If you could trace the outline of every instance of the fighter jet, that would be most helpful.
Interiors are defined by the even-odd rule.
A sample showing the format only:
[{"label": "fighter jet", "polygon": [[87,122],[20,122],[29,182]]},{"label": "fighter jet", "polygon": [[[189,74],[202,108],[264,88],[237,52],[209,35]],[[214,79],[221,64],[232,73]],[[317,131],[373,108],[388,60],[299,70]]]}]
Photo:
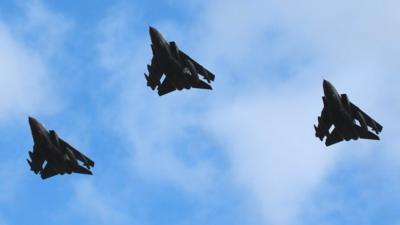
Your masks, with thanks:
[{"label": "fighter jet", "polygon": [[[346,94],[339,95],[334,86],[328,81],[324,80],[323,83],[324,96],[322,97],[324,106],[320,116],[318,118],[318,126],[314,125],[315,131],[315,135],[322,141],[325,136],[327,137],[325,142],[326,146],[329,146],[344,140],[348,141],[352,139],[356,140],[359,138],[366,139],[379,140],[378,134],[381,132],[383,127],[364,112],[357,106],[350,102]],[[331,125],[334,125],[334,129],[330,132]],[[371,127],[375,134],[370,131],[368,127]]]},{"label": "fighter jet", "polygon": [[[161,33],[151,26],[149,30],[151,41],[151,45],[153,56],[151,61],[151,65],[147,65],[149,75],[144,74],[147,81],[147,85],[153,90],[157,87],[159,97],[175,90],[181,90],[184,88],[188,89],[192,88],[211,89],[213,88],[208,84],[215,80],[215,75],[206,69],[179,49],[175,42],[169,42],[163,37]],[[208,83],[199,78],[199,73]],[[166,77],[161,81],[163,73]]]},{"label": "fighter jet", "polygon": [[[94,162],[62,139],[58,137],[57,133],[53,130],[47,131],[42,124],[32,117],[29,117],[29,123],[31,130],[34,143],[33,147],[33,151],[29,151],[30,160],[26,159],[31,169],[35,174],[39,173],[42,179],[46,179],[55,175],[60,174],[62,175],[66,173],[71,174],[72,172],[77,173],[92,175],[90,168],[94,166]],[[78,160],[83,162],[84,167],[78,163]],[[46,160],[44,168],[42,167]]]}]

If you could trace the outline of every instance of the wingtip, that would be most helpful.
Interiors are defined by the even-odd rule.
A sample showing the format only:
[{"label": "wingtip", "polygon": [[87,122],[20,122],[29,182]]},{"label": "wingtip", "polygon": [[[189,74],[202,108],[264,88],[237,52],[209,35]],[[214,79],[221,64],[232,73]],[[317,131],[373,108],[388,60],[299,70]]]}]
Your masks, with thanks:
[{"label": "wingtip", "polygon": [[313,126],[315,130],[315,137],[318,137],[322,142],[323,138],[322,136],[318,134],[318,129],[316,125],[314,124]]},{"label": "wingtip", "polygon": [[325,146],[328,147],[332,145],[332,144],[327,142],[326,140],[325,142]]}]

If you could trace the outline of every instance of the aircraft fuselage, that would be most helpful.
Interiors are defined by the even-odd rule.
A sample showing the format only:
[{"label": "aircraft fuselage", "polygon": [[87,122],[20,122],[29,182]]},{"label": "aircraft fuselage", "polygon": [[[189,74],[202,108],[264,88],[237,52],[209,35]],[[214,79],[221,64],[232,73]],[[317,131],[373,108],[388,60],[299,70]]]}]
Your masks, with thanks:
[{"label": "aircraft fuselage", "polygon": [[177,45],[173,41],[170,45],[159,31],[152,27],[151,26],[149,30],[152,44],[151,45],[154,59],[156,60],[161,70],[165,72],[165,74],[172,82],[176,89],[181,90],[184,88],[190,89],[191,85],[186,75],[185,77],[184,70],[185,66],[182,62]]},{"label": "aircraft fuselage", "polygon": [[45,160],[61,171],[66,171],[67,173],[71,173],[73,168],[77,163],[76,159],[71,152],[67,152],[68,150],[63,147],[60,142],[56,133],[53,131],[48,132],[35,118],[29,117],[29,122],[34,142],[34,149],[31,155],[43,158]]},{"label": "aircraft fuselage", "polygon": [[325,98],[325,105],[327,109],[328,114],[332,122],[335,126],[341,133],[346,141],[347,140],[354,139],[358,139],[358,135],[354,127],[355,120],[351,112],[350,104],[347,97],[342,97],[331,83],[325,80],[324,79],[323,86]]}]

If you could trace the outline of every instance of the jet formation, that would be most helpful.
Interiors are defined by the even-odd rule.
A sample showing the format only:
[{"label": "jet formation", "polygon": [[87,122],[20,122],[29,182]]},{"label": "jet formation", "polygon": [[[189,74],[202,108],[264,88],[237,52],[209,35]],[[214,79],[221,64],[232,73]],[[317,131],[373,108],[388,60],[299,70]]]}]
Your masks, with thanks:
[{"label": "jet formation", "polygon": [[[212,90],[210,83],[215,80],[215,75],[191,58],[185,53],[178,48],[175,42],[169,42],[163,37],[161,33],[154,28],[150,26],[149,31],[153,56],[151,60],[151,65],[147,65],[148,74],[144,74],[147,81],[147,85],[154,91],[157,87],[158,95],[162,96],[176,90],[195,88],[206,89]],[[339,94],[333,85],[324,79],[323,84],[324,97],[322,97],[324,105],[321,114],[318,118],[318,126],[314,125],[315,134],[322,142],[326,136],[325,145],[329,146],[345,140],[356,140],[360,138],[364,139],[379,140],[378,134],[382,131],[383,127],[350,101],[346,94]],[[94,162],[58,136],[54,130],[48,130],[38,121],[32,117],[29,117],[29,123],[34,143],[33,150],[28,152],[30,159],[26,159],[31,169],[35,174],[39,174],[43,180],[59,174],[66,174],[76,173],[92,175],[91,167],[94,167]]]},{"label": "jet formation", "polygon": [[[147,81],[147,85],[153,90],[157,89],[159,97],[175,90],[190,89],[190,88],[211,89],[210,82],[215,80],[215,75],[206,69],[178,48],[177,44],[173,41],[169,42],[165,39],[159,31],[150,26],[149,30],[151,41],[151,47],[153,55],[151,62],[151,65],[147,65],[149,75],[145,74],[145,77]],[[206,82],[199,77],[199,73],[206,81]],[[166,77],[161,81],[163,73]]]},{"label": "jet formation", "polygon": [[[26,159],[32,171],[36,174],[40,174],[41,178],[44,179],[60,174],[62,175],[66,173],[70,174],[74,172],[76,173],[92,175],[90,168],[94,166],[94,162],[62,139],[58,137],[57,133],[53,130],[46,130],[42,124],[32,117],[29,117],[29,123],[31,130],[34,143],[33,147],[33,151],[29,151],[30,160]],[[78,163],[79,161],[83,162],[83,166]],[[43,169],[43,165],[46,161],[46,163]]]},{"label": "jet formation", "polygon": [[[325,142],[326,146],[329,146],[344,140],[348,141],[352,139],[356,140],[360,138],[364,139],[379,140],[378,134],[382,131],[383,127],[350,101],[346,94],[339,95],[334,86],[328,81],[324,80],[323,83],[324,96],[322,97],[324,106],[322,110],[321,114],[318,118],[318,126],[314,125],[316,138],[317,136],[322,142],[325,136],[327,137]],[[371,132],[368,127],[372,128],[375,133]],[[334,129],[330,132],[331,126],[334,125]]]}]

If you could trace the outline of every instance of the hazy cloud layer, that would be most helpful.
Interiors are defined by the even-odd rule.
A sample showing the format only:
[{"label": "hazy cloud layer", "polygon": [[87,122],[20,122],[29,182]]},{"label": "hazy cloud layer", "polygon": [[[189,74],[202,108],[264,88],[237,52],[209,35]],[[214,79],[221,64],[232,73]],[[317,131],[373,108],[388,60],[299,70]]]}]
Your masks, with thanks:
[{"label": "hazy cloud layer", "polygon": [[[191,124],[201,125],[195,120],[207,121],[204,129],[212,133],[228,157],[232,174],[238,185],[246,185],[250,194],[259,204],[255,207],[264,215],[266,224],[303,224],[299,220],[315,202],[314,195],[327,186],[338,185],[328,177],[339,172],[343,158],[352,157],[345,165],[368,159],[376,149],[384,147],[389,153],[395,145],[389,140],[398,130],[385,126],[383,135],[384,139],[381,143],[364,141],[345,143],[326,149],[314,136],[312,126],[321,110],[322,78],[331,80],[341,92],[347,92],[352,100],[384,124],[389,124],[398,114],[398,94],[392,85],[400,81],[393,73],[399,69],[394,60],[398,52],[396,41],[399,33],[395,32],[399,19],[395,9],[398,3],[390,2],[384,6],[377,3],[339,2],[327,4],[314,1],[301,2],[255,1],[216,1],[206,7],[196,8],[195,26],[181,27],[170,22],[162,23],[157,27],[169,37],[201,57],[195,57],[217,74],[212,98],[200,99],[201,104],[211,106],[205,111],[185,111],[186,97],[166,96],[162,102],[155,99],[153,104],[137,104],[138,100],[134,96],[143,93],[142,87],[130,86],[132,91],[122,97],[125,104],[128,98],[136,109],[122,108],[130,119],[121,121],[131,127],[138,127],[142,122],[133,122],[135,115],[150,111],[155,116],[145,123],[147,128],[156,120],[154,128],[144,132],[137,128],[136,135],[146,133],[153,138],[132,139],[136,147],[137,155],[148,154],[147,159],[134,162],[147,170],[148,175],[152,171],[168,171],[150,163],[142,162],[163,161],[149,153],[157,149],[152,141],[156,136],[156,143],[164,140],[166,144],[179,137],[179,133]],[[181,94],[197,100],[195,93],[182,92]],[[177,163],[164,163],[171,169]],[[325,210],[317,211],[313,215],[323,215]],[[335,201],[334,197],[325,196],[327,201]],[[162,154],[154,152],[161,158],[169,159]],[[174,107],[166,103],[173,99]],[[182,35],[190,37],[180,41]],[[135,75],[141,70],[132,69]],[[147,51],[137,55],[148,55]],[[357,146],[358,152],[351,152]],[[179,124],[169,122],[179,120]],[[167,147],[167,152],[175,151]]]},{"label": "hazy cloud layer", "polygon": [[[81,85],[70,85],[68,91],[88,94],[77,89],[91,87],[98,96],[82,96],[66,113],[69,119],[66,137],[77,140],[73,143],[96,156],[95,176],[72,183],[60,183],[68,178],[53,179],[46,188],[55,187],[51,196],[63,196],[63,208],[54,210],[53,221],[84,221],[88,223],[112,224],[159,224],[159,220],[150,217],[168,218],[179,224],[205,224],[215,217],[220,224],[263,224],[286,225],[315,224],[398,224],[399,177],[396,173],[400,168],[397,137],[400,130],[395,123],[400,112],[399,82],[397,57],[400,52],[397,42],[400,38],[398,4],[394,1],[377,2],[339,1],[331,3],[308,0],[302,2],[243,0],[191,1],[169,0],[161,3],[176,11],[177,17],[159,18],[147,15],[141,4],[116,3],[92,29],[96,40],[90,39],[81,54],[93,56],[98,79],[84,79]],[[70,33],[79,23],[49,9],[40,0],[20,5],[24,14],[19,20],[0,21],[0,122],[30,114],[41,115],[57,111],[65,103],[56,90],[60,87],[54,74],[64,66],[50,64],[66,52],[65,42]],[[195,90],[177,92],[161,97],[146,87],[143,75],[151,58],[150,42],[147,31],[149,25],[155,26],[170,40],[175,40],[182,49],[216,74],[213,91]],[[347,92],[351,100],[383,124],[382,142],[353,141],[326,148],[314,135],[313,126],[322,108],[322,82],[324,78],[329,80],[342,92]],[[24,177],[19,178],[1,186],[0,204],[12,202],[15,197],[12,193]],[[7,177],[10,172],[18,174],[26,167],[3,161],[0,178]],[[85,105],[92,110],[81,110],[75,104]],[[40,186],[33,190],[48,190]],[[66,123],[60,119],[61,128]]]},{"label": "hazy cloud layer", "polygon": [[[26,152],[29,148],[23,144],[29,142],[21,139],[26,137],[24,132],[20,132],[21,124],[25,124],[28,115],[49,114],[53,113],[58,110],[61,105],[59,94],[56,91],[55,85],[56,81],[52,68],[48,61],[47,55],[42,50],[45,43],[39,45],[35,43],[28,41],[28,34],[20,30],[27,30],[31,33],[35,33],[35,37],[42,37],[49,30],[62,27],[63,24],[57,23],[56,17],[50,17],[45,8],[41,8],[37,11],[40,3],[35,1],[31,3],[21,6],[21,15],[29,19],[8,20],[1,18],[0,21],[0,121],[4,130],[2,130],[3,137],[1,141],[3,147],[0,177],[3,181],[0,187],[0,205],[5,219],[0,221],[1,224],[8,224],[6,219],[9,218],[9,212],[16,210],[19,200],[28,187],[22,184],[26,177],[24,172],[29,168],[24,160]],[[56,46],[49,44],[54,40],[53,37],[46,35],[47,46],[48,50],[56,51]],[[37,27],[32,24],[46,24],[46,27]],[[19,135],[17,139],[13,139],[15,135]],[[44,19],[41,15],[47,15]],[[8,144],[13,143],[12,147]]]},{"label": "hazy cloud layer", "polygon": [[[75,196],[70,203],[69,210],[76,213],[81,216],[94,222],[97,224],[130,224],[128,219],[128,215],[121,212],[119,204],[115,202],[116,193],[109,192],[103,188],[97,187],[94,183],[86,181],[82,181],[75,184],[74,188]],[[102,189],[102,191],[98,190]]]},{"label": "hazy cloud layer", "polygon": [[[208,184],[212,178],[213,166],[206,161],[193,157],[188,160],[194,160],[189,163],[178,155],[186,154],[178,151],[188,151],[187,149],[175,150],[180,142],[179,138],[190,138],[190,134],[186,134],[184,130],[195,127],[198,122],[194,116],[187,114],[187,110],[178,110],[174,105],[183,107],[191,102],[188,97],[184,97],[176,99],[163,99],[164,102],[147,90],[142,78],[147,61],[151,59],[146,43],[148,42],[147,32],[143,32],[142,28],[147,31],[148,27],[139,25],[140,20],[136,21],[131,15],[135,13],[127,13],[126,9],[116,8],[121,10],[111,10],[108,18],[100,25],[104,40],[100,45],[100,63],[112,73],[111,83],[122,84],[117,103],[110,113],[117,113],[117,129],[133,144],[132,161],[132,170],[137,174],[141,174],[147,178],[177,185],[190,192],[199,189],[207,188]],[[192,147],[188,150],[193,151]]]},{"label": "hazy cloud layer", "polygon": [[44,111],[48,110],[52,107],[49,103],[53,102],[47,96],[52,92],[51,81],[48,79],[50,75],[45,63],[38,55],[28,48],[27,49],[24,43],[18,42],[5,24],[0,24],[0,72],[3,76],[0,76],[0,104],[1,112],[0,119],[3,120],[7,118],[19,116],[23,114],[35,113],[39,111]]},{"label": "hazy cloud layer", "polygon": [[[222,22],[217,20],[210,22],[214,37],[218,37],[216,47],[213,39],[206,40],[217,53],[227,51],[227,58],[234,56],[230,61],[234,62],[251,58],[256,69],[260,67],[258,63],[276,56],[280,58],[284,68],[293,68],[292,64],[300,66],[292,70],[281,69],[276,65],[268,65],[263,74],[254,76],[250,67],[245,63],[245,68],[249,70],[239,79],[259,85],[239,89],[241,94],[226,93],[224,97],[240,95],[228,101],[219,99],[215,113],[209,114],[210,124],[233,161],[233,171],[237,176],[240,183],[247,185],[259,202],[267,224],[303,224],[300,219],[308,205],[322,200],[313,198],[313,193],[336,184],[326,177],[341,171],[337,164],[340,153],[340,158],[350,157],[348,164],[366,160],[375,155],[370,152],[379,150],[382,154],[392,155],[398,144],[391,143],[398,130],[393,124],[399,111],[398,100],[399,92],[391,85],[398,83],[399,79],[393,72],[400,69],[393,61],[394,57],[399,51],[395,41],[400,33],[395,31],[399,21],[398,14],[394,11],[385,9],[398,7],[395,1],[385,6],[375,4],[356,2],[349,4],[342,2],[327,4],[315,1],[283,3],[279,2],[253,2],[249,3],[239,2],[228,7],[211,10],[211,15],[204,15],[208,18],[213,18],[215,12],[224,12]],[[321,109],[322,77],[331,80],[341,92],[347,92],[353,101],[387,126],[382,136],[384,140],[379,143],[368,142],[346,143],[331,147],[327,153],[323,144],[313,137],[312,125]],[[234,43],[233,38],[248,45],[245,49],[236,48],[222,48],[222,43]],[[272,81],[281,75],[289,75],[290,78],[280,84],[273,85],[256,81],[268,80]],[[283,37],[282,42],[274,42],[280,47],[271,46],[267,39],[277,33]],[[311,217],[327,213],[322,209],[313,211]],[[335,204],[335,196],[324,196],[326,201]],[[308,59],[303,64],[296,64],[302,54]],[[243,14],[255,20],[245,20],[245,25],[237,21],[243,19]],[[253,59],[253,51],[258,57],[260,52],[264,52],[265,57]],[[348,217],[345,209],[338,213],[343,218]],[[235,9],[240,9],[242,17],[236,17]],[[384,156],[378,164],[388,163]],[[364,182],[355,184],[362,187],[369,185]],[[227,40],[223,38],[233,33]],[[336,224],[334,219],[328,223]],[[293,48],[288,50],[286,44]],[[373,195],[365,197],[373,199]],[[392,200],[386,199],[386,204]],[[260,76],[271,77],[264,79]],[[369,214],[361,213],[365,217]]]}]

